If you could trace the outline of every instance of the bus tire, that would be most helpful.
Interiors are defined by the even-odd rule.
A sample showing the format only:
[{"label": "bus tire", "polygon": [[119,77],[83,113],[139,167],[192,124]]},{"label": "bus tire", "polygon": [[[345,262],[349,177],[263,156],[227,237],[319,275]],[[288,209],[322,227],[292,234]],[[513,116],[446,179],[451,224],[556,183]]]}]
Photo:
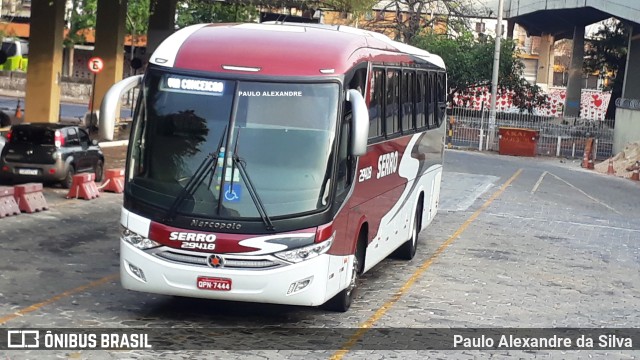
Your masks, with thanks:
[{"label": "bus tire", "polygon": [[364,268],[364,262],[366,247],[366,233],[361,230],[357,245],[352,268],[350,270],[352,273],[350,284],[333,297],[323,304],[322,307],[327,310],[339,312],[346,312],[350,307],[357,292],[359,278]]},{"label": "bus tire", "polygon": [[422,202],[423,202],[421,198],[416,209],[413,227],[412,231],[411,238],[401,245],[394,253],[394,257],[399,259],[406,260],[411,260],[415,256],[417,248],[418,239],[418,235],[420,231],[421,227]]}]

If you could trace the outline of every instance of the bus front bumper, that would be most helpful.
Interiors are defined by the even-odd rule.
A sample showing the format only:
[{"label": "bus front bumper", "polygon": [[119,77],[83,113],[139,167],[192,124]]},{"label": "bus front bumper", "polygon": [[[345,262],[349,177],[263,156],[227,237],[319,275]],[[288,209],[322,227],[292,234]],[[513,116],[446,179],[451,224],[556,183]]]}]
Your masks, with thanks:
[{"label": "bus front bumper", "polygon": [[[228,269],[175,263],[158,257],[134,247],[121,239],[120,244],[120,267],[121,283],[124,288],[137,291],[179,296],[225,300],[309,306],[321,305],[338,292],[346,282],[346,267],[347,257],[323,254],[309,260],[272,269],[259,270],[245,269]],[[202,289],[201,278],[210,278],[221,279],[226,282],[230,282],[230,289],[208,289]]]}]

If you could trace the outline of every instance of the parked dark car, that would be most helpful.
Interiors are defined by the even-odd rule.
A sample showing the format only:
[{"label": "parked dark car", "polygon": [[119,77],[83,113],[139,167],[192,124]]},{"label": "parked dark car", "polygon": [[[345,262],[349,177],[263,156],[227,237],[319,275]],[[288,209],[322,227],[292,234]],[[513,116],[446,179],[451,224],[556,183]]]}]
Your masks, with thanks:
[{"label": "parked dark car", "polygon": [[92,172],[96,174],[96,181],[102,181],[104,166],[104,156],[96,140],[91,140],[88,133],[78,126],[57,124],[34,124],[14,125],[6,136],[7,140],[5,145],[0,154],[0,181],[5,182],[43,182],[47,183],[60,182],[65,189],[71,187],[73,174],[84,172]]}]

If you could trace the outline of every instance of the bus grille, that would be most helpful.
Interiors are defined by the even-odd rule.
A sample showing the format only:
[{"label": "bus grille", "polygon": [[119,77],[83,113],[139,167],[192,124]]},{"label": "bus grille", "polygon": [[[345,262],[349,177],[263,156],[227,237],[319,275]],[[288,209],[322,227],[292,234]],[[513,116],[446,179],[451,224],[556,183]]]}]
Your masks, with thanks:
[{"label": "bus grille", "polygon": [[[278,268],[286,264],[270,258],[259,258],[219,255],[224,261],[223,269],[250,269],[257,270]],[[153,253],[155,256],[176,263],[209,267],[208,262],[210,254],[189,254],[170,251],[162,251]]]}]

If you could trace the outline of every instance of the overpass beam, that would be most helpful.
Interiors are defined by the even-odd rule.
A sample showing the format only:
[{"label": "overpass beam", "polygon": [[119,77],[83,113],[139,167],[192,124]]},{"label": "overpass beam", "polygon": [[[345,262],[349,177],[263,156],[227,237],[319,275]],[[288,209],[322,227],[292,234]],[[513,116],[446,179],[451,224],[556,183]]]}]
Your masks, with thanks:
[{"label": "overpass beam", "polygon": [[148,60],[161,42],[175,31],[175,19],[177,0],[151,0],[150,5],[150,12],[147,41],[146,54]]},{"label": "overpass beam", "polygon": [[536,82],[537,85],[541,86],[543,90],[548,91],[548,88],[553,85],[553,76],[554,54],[554,46],[555,40],[553,35],[544,33],[541,36],[540,48],[539,55]]},{"label": "overpass beam", "polygon": [[573,45],[571,61],[568,76],[567,92],[564,116],[569,117],[580,117],[580,105],[583,76],[584,50],[584,41],[585,29],[584,25],[578,25],[574,27]]},{"label": "overpass beam", "polygon": [[[622,97],[630,99],[640,99],[640,26],[634,25],[629,34],[630,34],[628,46],[628,52],[626,64],[626,69],[624,77],[624,81]],[[615,101],[615,98],[610,100]]]},{"label": "overpass beam", "polygon": [[102,58],[104,63],[104,67],[100,73],[96,75],[95,84],[95,92],[93,95],[93,109],[98,110],[105,94],[112,85],[122,79],[123,74],[124,60],[124,39],[126,31],[125,22],[126,18],[127,0],[116,1],[110,0],[99,0],[98,4],[96,24],[96,34],[95,47],[93,55]]},{"label": "overpass beam", "polygon": [[33,0],[31,4],[31,17],[29,67],[27,74],[25,105],[25,121],[32,122],[58,122],[59,118],[60,90],[60,83],[62,64],[62,52],[65,1]]}]

